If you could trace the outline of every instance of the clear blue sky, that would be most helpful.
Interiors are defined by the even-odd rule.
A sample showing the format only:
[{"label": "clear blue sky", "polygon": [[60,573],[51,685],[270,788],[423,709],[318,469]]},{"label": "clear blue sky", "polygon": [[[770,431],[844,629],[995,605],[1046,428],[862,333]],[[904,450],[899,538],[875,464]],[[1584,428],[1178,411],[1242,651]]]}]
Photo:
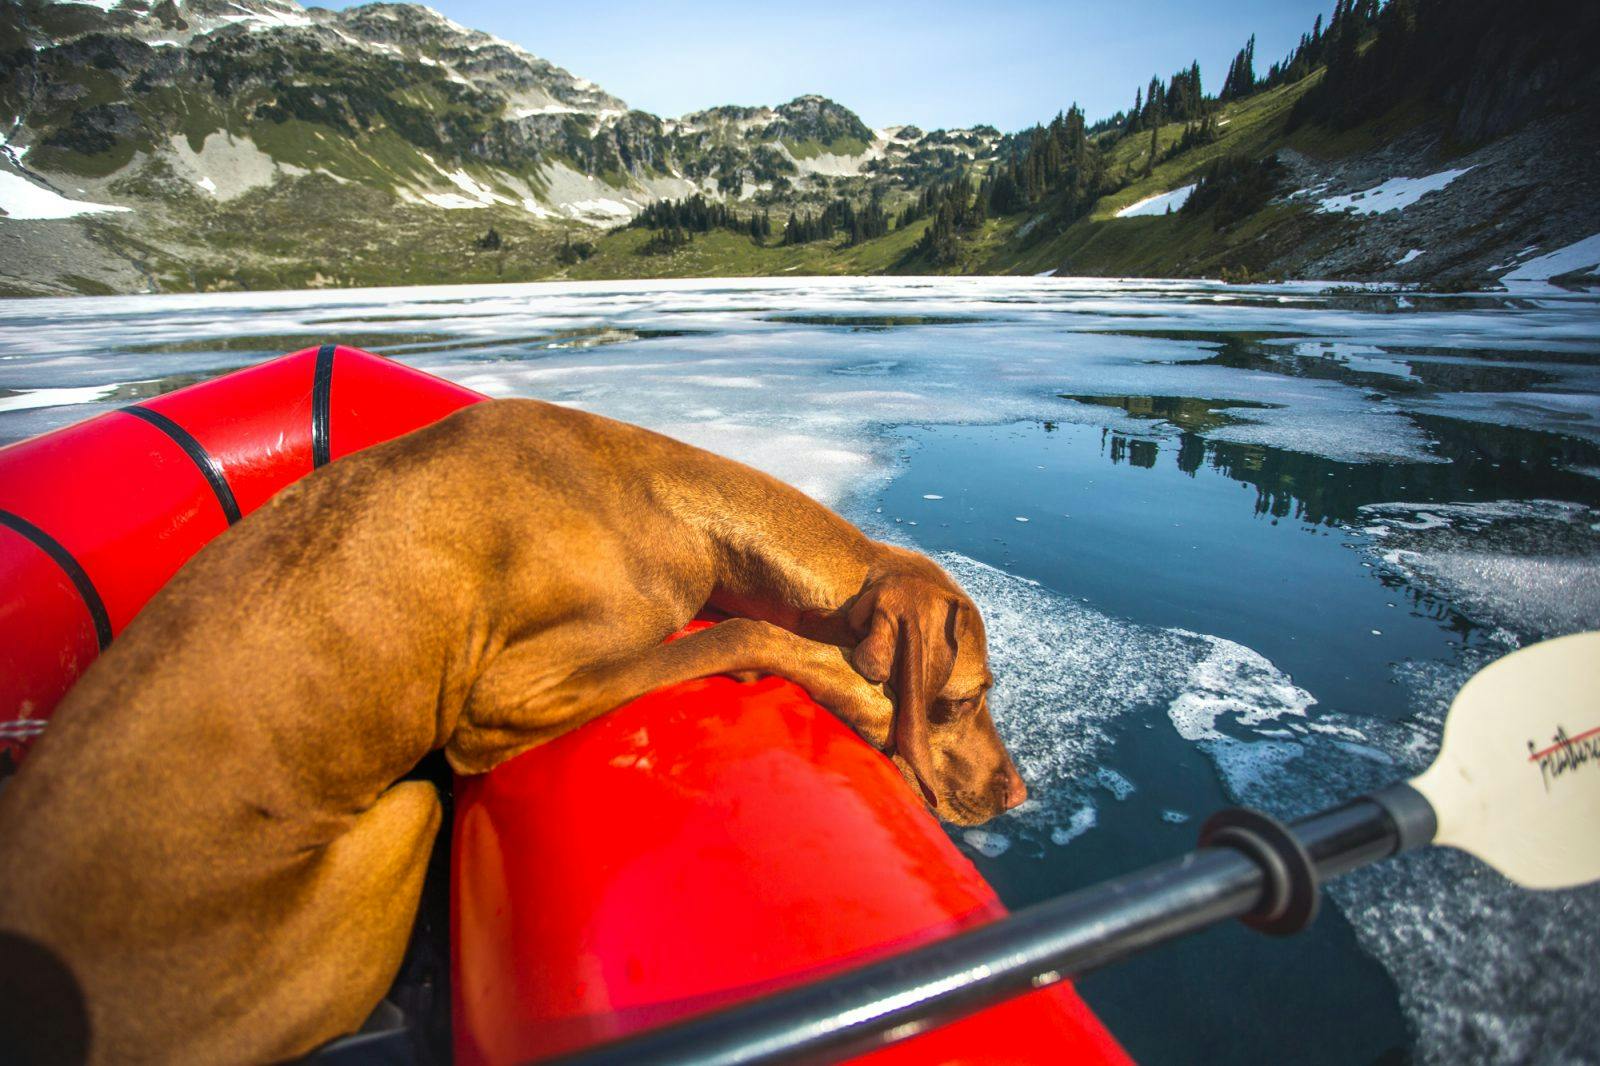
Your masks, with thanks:
[{"label": "clear blue sky", "polygon": [[[781,4],[711,0],[695,3],[563,0],[431,0],[430,5],[461,24],[501,36],[621,97],[631,105],[669,118],[717,104],[777,104],[807,92],[820,92],[853,109],[872,127],[907,122],[930,128],[990,123],[1007,131],[1033,125],[1078,100],[1092,121],[1131,105],[1135,87],[1198,59],[1208,93],[1219,88],[1232,55],[1255,32],[1258,73],[1285,54],[1333,0],[1034,0],[1011,2],[790,0]],[[353,6],[341,0],[321,0],[328,7]]]}]

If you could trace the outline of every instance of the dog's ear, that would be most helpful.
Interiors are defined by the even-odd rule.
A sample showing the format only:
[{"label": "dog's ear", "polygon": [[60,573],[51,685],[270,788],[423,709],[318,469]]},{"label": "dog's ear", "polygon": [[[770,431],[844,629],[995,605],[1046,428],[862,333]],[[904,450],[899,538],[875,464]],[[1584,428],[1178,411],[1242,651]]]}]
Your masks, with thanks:
[{"label": "dog's ear", "polygon": [[895,662],[898,639],[899,623],[897,612],[880,603],[884,587],[880,583],[866,589],[851,606],[847,619],[858,641],[851,657],[852,664],[863,677],[875,683],[888,681]]},{"label": "dog's ear", "polygon": [[889,582],[866,591],[852,607],[849,620],[861,639],[851,658],[854,665],[869,681],[891,681],[895,696],[895,712],[890,737],[892,749],[910,767],[930,805],[935,805],[929,717],[933,704],[953,673],[957,648],[958,604],[940,591],[929,588],[901,588]]},{"label": "dog's ear", "polygon": [[956,604],[946,597],[937,596],[911,606],[900,622],[899,644],[894,681],[896,708],[892,734],[896,751],[912,769],[930,806],[936,806],[937,798],[930,785],[933,775],[930,736],[930,716],[934,703],[950,679],[956,659]]}]

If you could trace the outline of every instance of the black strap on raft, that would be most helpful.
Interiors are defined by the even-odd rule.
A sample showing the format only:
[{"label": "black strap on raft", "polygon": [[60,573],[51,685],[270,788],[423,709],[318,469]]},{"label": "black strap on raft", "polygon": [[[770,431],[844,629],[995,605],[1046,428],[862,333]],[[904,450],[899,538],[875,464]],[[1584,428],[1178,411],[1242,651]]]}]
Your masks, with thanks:
[{"label": "black strap on raft", "polygon": [[103,653],[112,641],[112,628],[104,603],[88,574],[68,550],[46,532],[20,516],[8,511],[0,510],[0,525],[11,529],[27,539],[47,554],[71,580],[91,617],[95,628],[99,651]]},{"label": "black strap on raft", "polygon": [[336,345],[324,344],[317,352],[315,365],[312,396],[312,444],[314,468],[319,468],[331,461],[330,425],[331,421],[331,387]]},{"label": "black strap on raft", "polygon": [[209,483],[230,525],[236,523],[241,517],[239,508],[221,465],[198,440],[179,424],[161,413],[139,405],[132,405],[122,409],[124,413],[134,416],[157,428],[169,437],[187,454]]}]

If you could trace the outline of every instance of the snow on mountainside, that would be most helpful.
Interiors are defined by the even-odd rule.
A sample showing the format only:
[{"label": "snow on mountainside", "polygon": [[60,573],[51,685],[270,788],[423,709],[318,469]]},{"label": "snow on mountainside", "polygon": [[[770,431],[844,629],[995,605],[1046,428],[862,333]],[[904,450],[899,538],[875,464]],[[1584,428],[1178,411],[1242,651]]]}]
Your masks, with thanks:
[{"label": "snow on mountainside", "polygon": [[504,40],[460,25],[427,7],[378,2],[335,12],[283,0],[101,0],[92,3],[25,0],[0,14],[0,50],[21,45],[17,68],[0,76],[0,110],[18,116],[11,140],[34,151],[28,168],[12,167],[22,181],[70,198],[61,176],[87,177],[106,186],[94,192],[139,211],[142,201],[172,202],[198,193],[217,201],[312,175],[383,190],[403,204],[438,210],[520,209],[532,218],[610,226],[627,221],[653,199],[701,194],[776,202],[803,195],[819,182],[902,169],[920,174],[958,162],[955,154],[897,135],[881,138],[849,110],[820,96],[805,96],[777,107],[719,108],[668,121],[630,107],[594,84]]}]

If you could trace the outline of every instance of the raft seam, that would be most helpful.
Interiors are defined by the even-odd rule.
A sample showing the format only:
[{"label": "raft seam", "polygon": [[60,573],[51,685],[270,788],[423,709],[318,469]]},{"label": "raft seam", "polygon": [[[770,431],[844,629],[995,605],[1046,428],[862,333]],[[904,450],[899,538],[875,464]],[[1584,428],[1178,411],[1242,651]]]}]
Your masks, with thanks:
[{"label": "raft seam", "polygon": [[319,348],[316,357],[312,394],[312,444],[314,468],[319,468],[331,461],[331,386],[336,345],[326,344]]},{"label": "raft seam", "polygon": [[11,529],[45,552],[71,580],[90,615],[95,627],[99,651],[103,653],[112,641],[112,628],[105,604],[88,573],[67,549],[41,528],[10,511],[0,509],[0,525]]},{"label": "raft seam", "polygon": [[230,526],[238,522],[241,516],[240,510],[220,462],[191,434],[181,425],[160,412],[138,405],[131,405],[121,409],[124,413],[137,417],[161,431],[174,441],[194,463],[208,482]]}]

